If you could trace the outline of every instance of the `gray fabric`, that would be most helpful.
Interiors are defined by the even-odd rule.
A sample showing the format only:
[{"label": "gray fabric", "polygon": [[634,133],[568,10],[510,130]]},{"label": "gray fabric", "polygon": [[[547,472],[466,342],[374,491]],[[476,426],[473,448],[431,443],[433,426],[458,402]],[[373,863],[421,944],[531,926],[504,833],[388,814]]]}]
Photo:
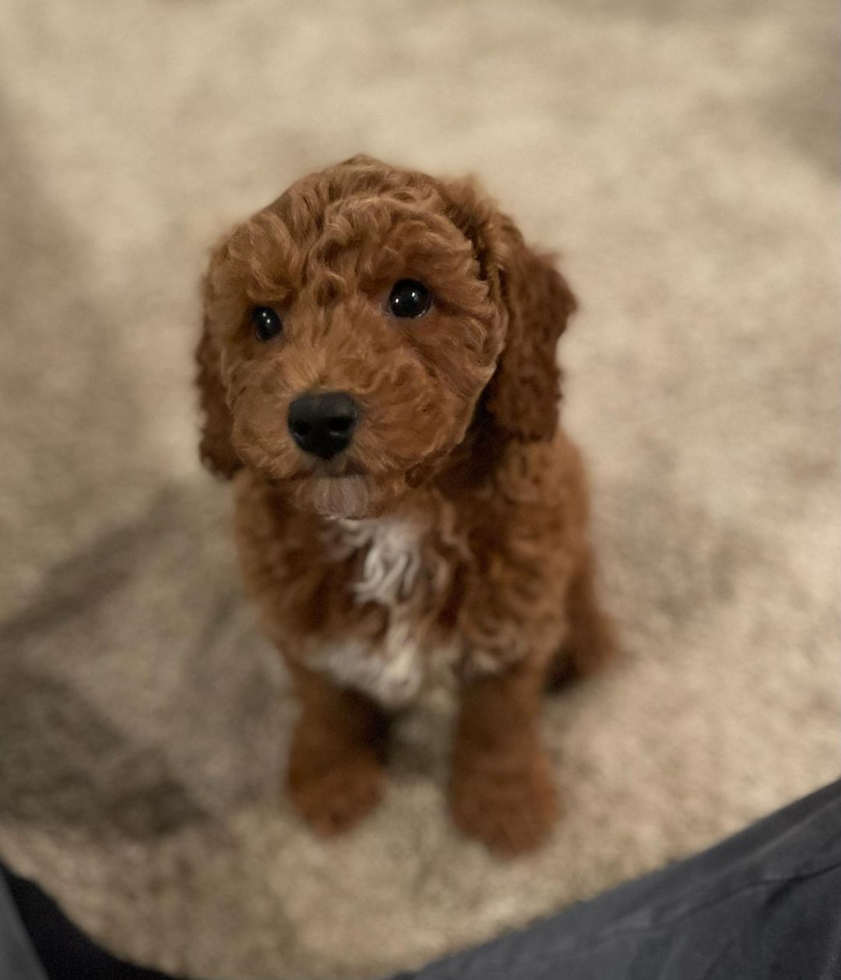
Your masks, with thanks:
[{"label": "gray fabric", "polygon": [[841,976],[841,783],[836,783],[770,817],[715,848],[671,868],[623,886],[592,901],[475,950],[468,951],[418,971],[410,980],[761,980],[838,980]]},{"label": "gray fabric", "polygon": [[[616,889],[533,926],[393,980],[738,980],[837,980],[841,975],[841,780],[776,813],[707,852]],[[90,944],[34,884],[9,876],[23,916],[53,980],[168,980],[118,961]],[[26,944],[13,908],[0,902],[0,979],[5,980],[41,980],[41,975],[25,972],[16,965],[26,959]]]},{"label": "gray fabric", "polygon": [[0,875],[0,980],[46,980],[46,975],[30,942],[2,875]]}]

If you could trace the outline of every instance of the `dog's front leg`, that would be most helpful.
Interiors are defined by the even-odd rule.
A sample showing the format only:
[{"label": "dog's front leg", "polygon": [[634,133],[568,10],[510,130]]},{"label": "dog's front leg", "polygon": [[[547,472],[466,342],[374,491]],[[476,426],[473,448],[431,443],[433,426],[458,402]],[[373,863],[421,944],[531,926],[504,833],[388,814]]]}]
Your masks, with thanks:
[{"label": "dog's front leg", "polygon": [[466,680],[462,688],[461,707],[456,728],[451,777],[451,808],[454,820],[462,831],[479,839],[495,852],[511,856],[528,851],[538,846],[548,835],[557,817],[556,797],[547,758],[540,742],[538,724],[541,696],[545,682],[545,669],[524,662],[501,673]]},{"label": "dog's front leg", "polygon": [[301,705],[301,714],[292,738],[286,784],[290,799],[301,814],[316,831],[328,836],[350,828],[373,808],[381,797],[384,780],[384,756],[388,722],[373,702],[362,695],[335,685],[327,678],[297,663],[289,663]]}]

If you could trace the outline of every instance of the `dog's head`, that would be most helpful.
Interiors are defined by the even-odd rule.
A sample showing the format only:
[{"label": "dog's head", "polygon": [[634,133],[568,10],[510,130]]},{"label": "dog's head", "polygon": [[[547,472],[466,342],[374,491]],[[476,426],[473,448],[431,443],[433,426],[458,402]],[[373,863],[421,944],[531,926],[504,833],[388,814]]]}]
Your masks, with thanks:
[{"label": "dog's head", "polygon": [[214,252],[204,284],[204,328],[198,351],[200,393],[205,420],[200,450],[205,464],[227,478],[243,465],[257,470],[293,495],[298,505],[334,516],[361,517],[382,513],[443,466],[474,425],[494,425],[507,436],[527,441],[551,438],[557,426],[558,376],[554,348],[575,303],[567,285],[548,259],[529,250],[515,227],[469,182],[446,182],[358,157],[297,182],[278,200],[235,229]]}]

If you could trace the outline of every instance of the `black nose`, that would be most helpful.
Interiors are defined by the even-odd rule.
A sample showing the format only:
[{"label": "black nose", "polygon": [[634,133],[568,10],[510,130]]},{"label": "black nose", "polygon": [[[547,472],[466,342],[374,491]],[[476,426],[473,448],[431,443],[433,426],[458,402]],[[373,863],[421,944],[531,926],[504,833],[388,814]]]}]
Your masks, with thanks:
[{"label": "black nose", "polygon": [[354,400],[344,392],[321,392],[302,395],[291,403],[288,415],[288,426],[295,441],[301,449],[326,460],[334,456],[349,446],[358,418],[358,409]]}]

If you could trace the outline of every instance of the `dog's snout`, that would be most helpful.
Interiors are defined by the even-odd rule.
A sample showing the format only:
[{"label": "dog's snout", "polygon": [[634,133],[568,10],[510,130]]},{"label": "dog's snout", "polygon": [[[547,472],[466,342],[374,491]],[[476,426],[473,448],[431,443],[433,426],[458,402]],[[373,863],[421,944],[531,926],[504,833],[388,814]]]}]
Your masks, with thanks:
[{"label": "dog's snout", "polygon": [[357,403],[345,392],[310,392],[295,399],[290,406],[288,414],[288,426],[294,440],[302,450],[324,459],[330,459],[346,448],[350,444],[359,416]]}]

